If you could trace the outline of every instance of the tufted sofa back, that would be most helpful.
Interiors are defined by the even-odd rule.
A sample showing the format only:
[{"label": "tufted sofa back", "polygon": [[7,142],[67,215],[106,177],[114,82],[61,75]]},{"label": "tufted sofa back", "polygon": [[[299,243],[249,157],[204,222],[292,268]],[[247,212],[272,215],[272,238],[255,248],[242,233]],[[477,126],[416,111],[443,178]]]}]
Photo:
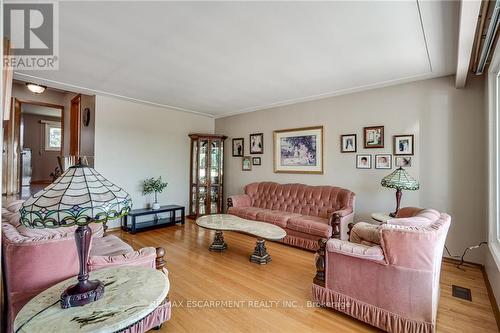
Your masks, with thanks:
[{"label": "tufted sofa back", "polygon": [[312,186],[301,184],[280,184],[273,182],[258,182],[245,185],[245,192],[251,199],[252,206],[265,209],[277,210],[324,218],[328,218],[329,213],[343,209],[353,209],[355,197],[354,193],[348,190],[337,187],[329,186]]}]

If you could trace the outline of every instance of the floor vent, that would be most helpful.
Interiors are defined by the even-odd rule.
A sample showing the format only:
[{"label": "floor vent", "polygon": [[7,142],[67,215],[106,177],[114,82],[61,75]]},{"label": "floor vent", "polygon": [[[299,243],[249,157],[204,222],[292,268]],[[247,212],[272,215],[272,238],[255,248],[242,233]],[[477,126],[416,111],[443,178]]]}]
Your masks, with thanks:
[{"label": "floor vent", "polygon": [[471,295],[471,291],[470,289],[454,285],[452,285],[452,296],[466,300],[471,301],[472,301]]}]

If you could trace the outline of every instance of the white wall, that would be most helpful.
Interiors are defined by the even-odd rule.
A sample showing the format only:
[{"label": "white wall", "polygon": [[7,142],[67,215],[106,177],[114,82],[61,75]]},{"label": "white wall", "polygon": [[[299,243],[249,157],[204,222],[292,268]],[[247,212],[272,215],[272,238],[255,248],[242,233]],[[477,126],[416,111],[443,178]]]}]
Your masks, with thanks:
[{"label": "white wall", "polygon": [[[142,181],[147,178],[160,176],[169,183],[168,187],[159,197],[160,203],[185,205],[188,210],[188,192],[190,161],[190,144],[189,133],[214,133],[214,119],[192,114],[104,96],[96,96],[95,151],[95,169],[105,177],[119,186],[123,187],[132,197],[134,208],[142,208],[152,201],[152,196],[142,196]],[[119,221],[113,221],[107,225],[114,227],[119,225]]]},{"label": "white wall", "polygon": [[[454,77],[450,76],[302,103],[217,119],[215,123],[215,131],[229,136],[228,147],[234,137],[245,137],[245,155],[249,152],[248,142],[250,133],[264,132],[264,153],[261,166],[254,166],[251,172],[241,171],[241,158],[232,158],[230,149],[226,149],[225,164],[226,194],[242,193],[245,184],[255,181],[297,182],[314,185],[323,184],[345,187],[357,193],[356,220],[369,220],[370,213],[377,211],[393,211],[395,204],[395,191],[380,187],[380,180],[390,171],[386,170],[360,170],[355,168],[355,154],[341,154],[339,144],[341,134],[358,133],[358,153],[392,153],[392,136],[398,134],[414,134],[416,152],[408,172],[421,182],[421,190],[414,192],[403,192],[403,206],[416,206],[434,208],[452,215],[452,225],[446,242],[453,254],[461,254],[464,248],[485,240],[486,228],[485,196],[486,170],[485,124],[483,79],[473,79],[467,89],[457,90],[454,86]],[[273,130],[310,126],[324,125],[324,157],[325,169],[323,175],[273,174]],[[364,150],[362,143],[362,127],[385,125],[385,148]],[[483,263],[483,248],[470,253],[465,259]]]}]

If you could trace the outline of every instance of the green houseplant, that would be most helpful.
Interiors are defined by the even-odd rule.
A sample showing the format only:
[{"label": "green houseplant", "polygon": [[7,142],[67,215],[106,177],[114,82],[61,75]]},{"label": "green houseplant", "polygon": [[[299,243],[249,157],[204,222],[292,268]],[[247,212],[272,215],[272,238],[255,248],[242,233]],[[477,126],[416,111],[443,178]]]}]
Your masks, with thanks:
[{"label": "green houseplant", "polygon": [[154,193],[155,199],[155,201],[152,206],[152,209],[158,209],[160,208],[160,204],[158,202],[158,193],[160,193],[167,187],[168,183],[166,182],[162,182],[162,180],[161,176],[155,179],[154,177],[146,179],[143,183],[143,194],[145,195],[149,194]]}]

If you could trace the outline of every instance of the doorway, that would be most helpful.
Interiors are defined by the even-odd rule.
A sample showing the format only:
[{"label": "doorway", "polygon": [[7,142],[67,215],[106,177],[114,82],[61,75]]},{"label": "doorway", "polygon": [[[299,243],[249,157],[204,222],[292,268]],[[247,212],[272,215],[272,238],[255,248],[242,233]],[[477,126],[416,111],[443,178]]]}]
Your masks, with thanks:
[{"label": "doorway", "polygon": [[63,142],[64,106],[46,103],[27,101],[20,101],[19,105],[20,109],[20,145],[21,150],[20,159],[20,181],[21,197],[28,197],[52,182],[59,173],[58,157],[62,155]]}]

